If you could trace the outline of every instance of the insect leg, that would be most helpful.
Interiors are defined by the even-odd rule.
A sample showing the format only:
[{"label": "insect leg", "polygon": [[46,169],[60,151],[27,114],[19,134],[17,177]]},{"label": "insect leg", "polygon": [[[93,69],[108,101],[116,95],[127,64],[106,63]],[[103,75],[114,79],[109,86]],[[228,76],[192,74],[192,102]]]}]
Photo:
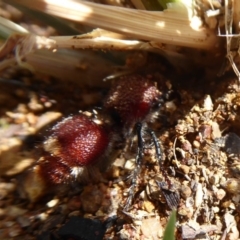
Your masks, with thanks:
[{"label": "insect leg", "polygon": [[137,179],[142,163],[144,147],[143,132],[143,127],[141,122],[137,122],[135,126],[137,135],[137,139],[138,143],[136,159],[136,167],[134,170],[132,175],[131,186],[129,190],[129,195],[125,205],[124,210],[128,210],[131,205],[133,201],[134,195],[134,191],[136,187],[137,183]]}]

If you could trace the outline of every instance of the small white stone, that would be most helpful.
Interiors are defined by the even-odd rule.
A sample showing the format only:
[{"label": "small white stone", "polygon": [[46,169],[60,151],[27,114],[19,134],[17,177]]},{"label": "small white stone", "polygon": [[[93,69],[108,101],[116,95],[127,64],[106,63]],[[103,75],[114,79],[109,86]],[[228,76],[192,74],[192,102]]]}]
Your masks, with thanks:
[{"label": "small white stone", "polygon": [[211,126],[212,128],[212,139],[219,138],[223,135],[222,134],[218,123],[216,122],[212,122]]},{"label": "small white stone", "polygon": [[43,213],[38,214],[37,216],[41,221],[45,221],[48,217],[48,214],[47,214],[43,212]]},{"label": "small white stone", "polygon": [[226,191],[222,189],[220,189],[216,191],[215,194],[218,200],[222,200],[225,196],[226,195]]},{"label": "small white stone", "polygon": [[133,170],[135,168],[136,164],[135,163],[135,159],[131,159],[127,160],[124,166],[125,169],[128,170]]},{"label": "small white stone", "polygon": [[229,206],[229,209],[236,210],[236,207],[234,203],[232,201]]},{"label": "small white stone", "polygon": [[59,201],[59,199],[54,199],[50,201],[46,204],[47,206],[47,207],[51,208],[55,206],[56,206]]},{"label": "small white stone", "polygon": [[204,101],[203,106],[204,110],[209,111],[213,110],[213,103],[211,98],[210,95],[206,95],[204,99]]},{"label": "small white stone", "polygon": [[202,184],[200,183],[198,183],[196,192],[195,201],[195,207],[197,207],[201,206],[203,199],[203,191]]},{"label": "small white stone", "polygon": [[218,213],[220,211],[219,207],[215,206],[217,207],[213,207],[212,209],[214,213]]}]

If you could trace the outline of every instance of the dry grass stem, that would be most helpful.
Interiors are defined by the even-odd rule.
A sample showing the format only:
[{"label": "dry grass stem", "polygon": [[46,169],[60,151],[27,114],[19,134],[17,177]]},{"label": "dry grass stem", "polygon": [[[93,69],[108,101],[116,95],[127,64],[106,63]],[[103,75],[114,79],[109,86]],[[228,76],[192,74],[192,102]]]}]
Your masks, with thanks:
[{"label": "dry grass stem", "polygon": [[149,51],[154,49],[151,45],[150,43],[141,41],[133,40],[121,40],[103,36],[92,39],[87,39],[81,38],[81,35],[74,37],[51,37],[51,39],[55,40],[58,47],[61,48],[92,49],[97,49],[104,50],[102,49],[111,50],[149,50]]},{"label": "dry grass stem", "polygon": [[9,0],[8,3],[16,5],[16,6],[20,4],[27,7],[53,15],[74,21],[85,23],[92,26],[101,28],[115,32],[121,33],[134,38],[150,41],[154,41],[166,44],[170,44],[178,46],[182,46],[200,49],[211,49],[217,46],[218,40],[216,34],[210,30],[205,28],[201,28],[197,26],[195,28],[191,27],[191,19],[189,19],[187,10],[183,8],[180,12],[175,9],[167,10],[163,12],[154,12],[110,6],[79,0],[66,1],[36,0],[33,5],[29,0],[22,0],[21,2],[14,0]]},{"label": "dry grass stem", "polygon": [[[236,56],[239,58],[239,46],[237,46],[238,48],[237,52],[232,50],[232,45],[233,41],[236,36],[233,35],[232,26],[233,26],[234,10],[234,5],[232,1],[225,0],[225,23],[226,41],[227,57],[235,73],[239,80],[240,80],[240,73],[237,66],[235,62]],[[238,6],[239,8],[239,5]]]}]

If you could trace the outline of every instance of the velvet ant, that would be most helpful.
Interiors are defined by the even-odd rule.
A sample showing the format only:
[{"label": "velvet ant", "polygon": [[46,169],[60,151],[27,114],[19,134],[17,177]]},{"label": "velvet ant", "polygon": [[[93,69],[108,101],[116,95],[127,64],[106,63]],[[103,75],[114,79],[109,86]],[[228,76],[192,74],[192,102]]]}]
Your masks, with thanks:
[{"label": "velvet ant", "polygon": [[[36,175],[34,178],[42,183],[42,186],[47,188],[48,184],[56,185],[70,182],[75,179],[82,179],[88,176],[93,176],[94,172],[93,168],[97,165],[101,165],[107,155],[111,150],[116,135],[119,130],[123,133],[124,138],[127,139],[134,135],[137,135],[137,151],[135,160],[136,166],[131,175],[131,184],[127,200],[123,209],[127,211],[133,202],[135,189],[137,184],[137,179],[140,171],[146,147],[146,139],[149,139],[154,146],[156,155],[160,170],[164,177],[166,182],[170,185],[166,171],[163,166],[163,150],[159,140],[153,130],[149,127],[149,123],[154,121],[159,115],[160,109],[166,99],[166,95],[163,93],[166,89],[160,91],[157,84],[151,76],[133,74],[120,77],[114,82],[103,104],[104,114],[110,116],[111,121],[100,120],[93,115],[81,112],[77,115],[71,116],[64,119],[55,125],[51,130],[51,134],[43,144],[44,154],[38,161],[31,171]],[[29,192],[30,198],[34,199],[39,195],[35,193]],[[177,207],[178,201],[176,202],[173,207]],[[35,184],[33,180],[33,189]]]}]

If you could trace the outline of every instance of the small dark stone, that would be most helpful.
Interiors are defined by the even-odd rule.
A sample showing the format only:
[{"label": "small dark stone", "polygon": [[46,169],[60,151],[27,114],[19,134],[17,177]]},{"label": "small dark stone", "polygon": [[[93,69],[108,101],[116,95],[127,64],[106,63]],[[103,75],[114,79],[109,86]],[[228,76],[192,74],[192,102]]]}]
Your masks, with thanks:
[{"label": "small dark stone", "polygon": [[226,153],[231,154],[237,157],[239,157],[240,155],[240,137],[236,134],[231,132],[229,133],[223,137],[222,137],[215,139],[215,144],[223,149]]},{"label": "small dark stone", "polygon": [[234,133],[230,133],[226,136],[226,140],[224,149],[227,153],[232,154],[239,156],[240,154],[240,140],[239,136]]},{"label": "small dark stone", "polygon": [[57,233],[61,239],[67,240],[71,238],[73,240],[102,240],[106,229],[104,225],[101,221],[97,220],[74,216],[72,217],[71,217],[69,221],[61,228],[59,230]]}]

